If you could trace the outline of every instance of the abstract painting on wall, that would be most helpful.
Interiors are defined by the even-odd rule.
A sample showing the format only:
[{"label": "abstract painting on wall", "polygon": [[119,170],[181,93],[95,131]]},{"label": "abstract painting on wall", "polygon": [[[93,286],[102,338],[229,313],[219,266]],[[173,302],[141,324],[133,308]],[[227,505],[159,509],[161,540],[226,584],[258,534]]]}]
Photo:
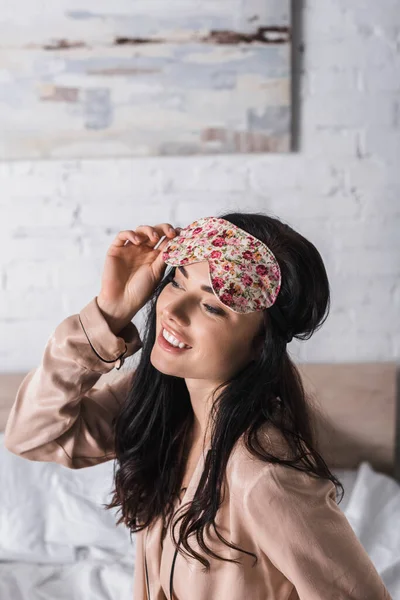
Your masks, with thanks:
[{"label": "abstract painting on wall", "polygon": [[61,0],[57,2],[15,0],[3,4],[0,20],[0,159],[87,158],[114,156],[148,156],[288,152],[291,146],[291,27],[289,0],[124,0],[79,0]]}]

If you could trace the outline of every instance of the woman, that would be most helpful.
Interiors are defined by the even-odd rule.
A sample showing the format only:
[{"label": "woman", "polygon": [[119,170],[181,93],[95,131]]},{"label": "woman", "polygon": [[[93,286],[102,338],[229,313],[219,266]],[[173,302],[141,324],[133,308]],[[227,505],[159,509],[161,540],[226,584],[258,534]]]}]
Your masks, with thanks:
[{"label": "woman", "polygon": [[[76,469],[116,458],[115,489],[108,508],[120,507],[120,519],[136,536],[134,600],[228,600],[314,600],[331,599],[374,600],[391,598],[380,577],[336,501],[336,487],[343,488],[316,449],[310,411],[298,371],[286,351],[290,338],[307,339],[324,323],[329,311],[329,284],[322,258],[313,244],[278,219],[261,214],[236,213],[199,219],[177,234],[166,223],[120,232],[108,251],[100,293],[79,314],[64,319],[47,342],[41,365],[27,375],[20,387],[6,427],[5,442],[9,450],[31,460],[54,461]],[[142,347],[138,368],[112,385],[94,388],[98,379]],[[143,344],[131,319],[147,303],[149,308]],[[166,264],[174,265],[164,278]]]}]

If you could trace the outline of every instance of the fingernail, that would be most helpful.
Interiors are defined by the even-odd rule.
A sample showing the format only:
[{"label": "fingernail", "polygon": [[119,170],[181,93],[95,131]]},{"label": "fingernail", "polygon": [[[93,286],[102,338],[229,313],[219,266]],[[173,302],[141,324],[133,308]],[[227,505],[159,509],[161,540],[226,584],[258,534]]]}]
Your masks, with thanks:
[{"label": "fingernail", "polygon": [[175,232],[174,228],[170,227],[168,229],[171,233],[175,233]]}]

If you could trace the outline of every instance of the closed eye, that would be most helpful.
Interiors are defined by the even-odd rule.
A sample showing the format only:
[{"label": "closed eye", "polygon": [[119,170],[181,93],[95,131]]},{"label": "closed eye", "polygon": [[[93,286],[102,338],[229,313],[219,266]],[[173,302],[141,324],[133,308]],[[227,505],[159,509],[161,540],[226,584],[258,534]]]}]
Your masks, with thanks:
[{"label": "closed eye", "polygon": [[[218,308],[213,307],[207,304],[204,304],[204,305],[209,313],[214,314],[221,315],[221,316],[225,315],[224,311]],[[178,288],[181,289],[179,285],[175,279],[173,279],[172,278],[171,283],[174,288]]]}]

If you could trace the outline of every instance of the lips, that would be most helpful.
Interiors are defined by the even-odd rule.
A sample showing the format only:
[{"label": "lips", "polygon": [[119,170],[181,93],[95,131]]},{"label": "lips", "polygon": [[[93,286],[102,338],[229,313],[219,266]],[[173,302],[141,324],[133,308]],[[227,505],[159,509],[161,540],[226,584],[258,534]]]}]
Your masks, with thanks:
[{"label": "lips", "polygon": [[168,326],[166,326],[162,321],[161,323],[161,327],[163,328],[177,339],[178,339],[179,342],[182,342],[191,348],[192,347],[190,343],[178,332],[172,329]]},{"label": "lips", "polygon": [[166,351],[169,353],[176,354],[181,354],[191,349],[185,346],[181,348],[173,345],[165,339],[162,333],[161,329],[157,339],[158,344]]}]

